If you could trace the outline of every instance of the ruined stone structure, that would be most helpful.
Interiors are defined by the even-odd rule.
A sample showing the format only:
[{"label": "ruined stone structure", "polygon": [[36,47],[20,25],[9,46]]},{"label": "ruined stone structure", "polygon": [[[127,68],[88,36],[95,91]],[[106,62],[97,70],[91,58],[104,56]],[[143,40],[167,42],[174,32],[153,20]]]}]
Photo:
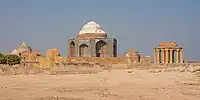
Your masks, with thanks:
[{"label": "ruined stone structure", "polygon": [[32,50],[32,49],[29,45],[24,42],[22,42],[19,47],[18,47],[9,54],[17,55],[21,57],[21,63],[23,64],[37,66],[39,65],[38,60],[39,62],[39,57],[41,57],[41,53],[40,52],[36,50]]},{"label": "ruined stone structure", "polygon": [[42,55],[41,54],[39,51],[33,50],[32,49],[29,45],[24,42],[22,42],[19,47],[18,47],[10,53],[13,54],[20,56],[22,59],[22,61],[38,61],[38,57]]},{"label": "ruined stone structure", "polygon": [[[91,21],[86,24],[83,27],[79,33],[73,38],[68,40],[68,55],[69,56],[65,57],[60,56],[59,50],[56,48],[52,48],[47,50],[45,56],[41,56],[40,52],[33,50],[30,46],[23,42],[20,46],[11,52],[11,54],[14,54],[19,56],[22,58],[22,62],[28,64],[32,64],[41,68],[51,68],[55,66],[64,65],[66,65],[72,63],[93,63],[114,64],[121,64],[142,65],[149,65],[152,63],[151,60],[151,56],[141,56],[141,54],[133,49],[132,49],[125,53],[125,55],[119,56],[117,56],[117,39],[115,38],[108,38],[106,32],[104,32],[100,25],[93,21]],[[155,48],[154,49],[154,63],[160,64],[165,63],[182,63],[184,62],[183,57],[183,47],[177,45],[176,42],[161,42],[159,46]]]},{"label": "ruined stone structure", "polygon": [[184,63],[184,58],[183,56],[184,48],[176,44],[176,42],[161,42],[159,46],[159,47],[154,48],[154,63],[161,64],[159,63],[165,64],[180,63]]},{"label": "ruined stone structure", "polygon": [[128,64],[135,63],[140,63],[140,57],[141,57],[140,53],[135,51],[134,49],[130,49],[129,52],[127,52],[126,51],[125,56],[128,62]]},{"label": "ruined stone structure", "polygon": [[[59,56],[60,58],[60,54],[58,49],[56,48],[50,48],[52,49],[48,49],[46,52],[46,53],[45,57],[40,57],[39,60],[39,66],[43,68],[52,68],[55,63],[55,60],[56,62]],[[60,63],[62,63],[61,61]]]},{"label": "ruined stone structure", "polygon": [[135,64],[138,65],[136,64],[145,65],[151,64],[151,56],[142,56],[138,51],[137,53],[134,49],[130,49],[129,51],[125,53],[125,57],[127,61],[128,66],[134,66]]},{"label": "ruined stone structure", "polygon": [[89,22],[83,26],[81,30],[78,34],[78,35],[73,38],[68,40],[68,56],[71,57],[116,57],[117,55],[117,39],[115,38],[108,38],[106,33],[100,26],[100,25],[93,21],[91,21]]},{"label": "ruined stone structure", "polygon": [[59,50],[56,48],[50,48],[52,49],[48,49],[46,52],[46,56],[45,54],[46,57],[50,57],[54,58],[58,56],[60,56]]},{"label": "ruined stone structure", "polygon": [[152,57],[150,56],[141,56],[140,61],[141,66],[143,64],[144,65],[148,65],[152,63]]}]

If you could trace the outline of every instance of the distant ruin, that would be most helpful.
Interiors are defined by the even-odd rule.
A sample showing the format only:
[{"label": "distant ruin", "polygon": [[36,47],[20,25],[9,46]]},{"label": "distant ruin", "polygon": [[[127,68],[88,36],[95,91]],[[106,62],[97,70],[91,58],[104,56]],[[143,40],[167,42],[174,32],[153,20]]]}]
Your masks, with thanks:
[{"label": "distant ruin", "polygon": [[175,42],[161,42],[159,45],[159,47],[154,48],[154,63],[160,64],[159,63],[165,64],[163,63],[167,64],[170,63],[170,64],[174,63],[178,64],[179,63],[184,63],[183,53],[184,49],[184,48],[176,44],[178,43]]},{"label": "distant ruin", "polygon": [[[89,21],[91,22],[86,23],[75,37],[68,40],[67,49],[68,47],[68,56],[66,57],[61,56],[58,48],[52,48],[47,50],[45,56],[41,56],[40,52],[36,50],[33,50],[30,46],[23,42],[21,45],[10,53],[16,55],[21,56],[22,59],[21,64],[26,65],[31,65],[40,68],[49,68],[68,65],[70,64],[74,64],[87,63],[92,65],[97,64],[124,64],[129,66],[130,65],[132,66],[137,64],[138,65],[149,65],[153,64],[151,56],[145,56],[141,55],[141,53],[136,51],[133,49],[131,49],[125,53],[124,54],[123,56],[117,56],[117,39],[115,38],[110,38],[106,37],[108,36],[106,32],[102,29],[100,25],[93,21]],[[158,47],[154,47],[154,64],[179,64],[184,63],[184,59],[183,54],[184,49],[182,46],[178,46],[176,42],[161,42]]]}]

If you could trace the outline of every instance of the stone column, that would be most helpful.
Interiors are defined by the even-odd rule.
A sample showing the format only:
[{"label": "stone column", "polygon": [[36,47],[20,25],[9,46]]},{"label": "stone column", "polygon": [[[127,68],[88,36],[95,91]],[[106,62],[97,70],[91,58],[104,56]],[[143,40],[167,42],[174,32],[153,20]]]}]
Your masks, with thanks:
[{"label": "stone column", "polygon": [[166,56],[165,60],[165,63],[169,63],[169,49],[165,49],[165,55],[166,53],[165,58]]},{"label": "stone column", "polygon": [[75,56],[78,57],[79,57],[79,47],[78,42],[79,42],[76,38],[75,40]]},{"label": "stone column", "polygon": [[28,60],[31,60],[31,51],[28,51]]},{"label": "stone column", "polygon": [[158,49],[156,49],[157,53],[157,63],[160,63],[160,50]]},{"label": "stone column", "polygon": [[170,49],[170,63],[173,63],[173,49]]},{"label": "stone column", "polygon": [[108,57],[107,53],[108,45],[107,43],[104,48],[104,57]]},{"label": "stone column", "polygon": [[69,58],[71,56],[70,53],[70,42],[72,41],[68,40],[68,47],[67,45],[68,49],[67,47],[68,53],[67,52]]},{"label": "stone column", "polygon": [[177,49],[176,50],[176,62],[178,65],[179,61],[179,51],[181,50]]},{"label": "stone column", "polygon": [[165,63],[165,54],[164,49],[161,49],[162,55],[161,53],[162,57],[162,63]]},{"label": "stone column", "polygon": [[157,54],[156,56],[157,51],[155,47],[154,52],[154,63],[157,63],[157,56],[156,58]]},{"label": "stone column", "polygon": [[185,50],[181,49],[180,52],[180,63],[183,63],[183,51]]}]

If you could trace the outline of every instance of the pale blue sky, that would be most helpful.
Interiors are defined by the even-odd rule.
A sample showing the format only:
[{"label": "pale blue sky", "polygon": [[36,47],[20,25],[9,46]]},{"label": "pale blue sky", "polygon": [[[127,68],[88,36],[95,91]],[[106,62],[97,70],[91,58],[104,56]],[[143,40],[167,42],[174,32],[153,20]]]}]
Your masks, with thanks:
[{"label": "pale blue sky", "polygon": [[162,41],[175,41],[179,44],[182,44],[185,48],[185,58],[189,60],[200,60],[200,44],[199,46],[200,38],[200,0],[0,0],[0,52],[4,52],[13,50],[23,41],[31,45],[33,49],[39,50],[44,53],[49,48],[59,48],[62,56],[66,56],[67,52],[67,42],[68,38],[75,36],[79,31],[86,21],[93,20],[100,24],[110,37],[118,37],[118,51],[120,55],[130,48],[133,48],[138,51],[143,55],[153,55],[153,47],[157,46]]}]

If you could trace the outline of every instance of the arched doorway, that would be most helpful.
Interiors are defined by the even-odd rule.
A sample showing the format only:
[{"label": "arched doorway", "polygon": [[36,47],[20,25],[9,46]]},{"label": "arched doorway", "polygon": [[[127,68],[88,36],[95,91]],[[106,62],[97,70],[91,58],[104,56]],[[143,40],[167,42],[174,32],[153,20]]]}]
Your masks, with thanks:
[{"label": "arched doorway", "polygon": [[99,40],[96,44],[96,57],[105,57],[106,55],[106,47],[107,43],[102,40],[100,42]]},{"label": "arched doorway", "polygon": [[79,47],[79,56],[82,57],[87,57],[88,53],[88,45],[86,44],[81,44]]},{"label": "arched doorway", "polygon": [[140,57],[141,57],[139,53],[137,52],[136,51],[135,58],[137,63],[141,62],[140,61]]},{"label": "arched doorway", "polygon": [[70,44],[70,56],[73,57],[75,56],[75,44],[73,40]]}]

